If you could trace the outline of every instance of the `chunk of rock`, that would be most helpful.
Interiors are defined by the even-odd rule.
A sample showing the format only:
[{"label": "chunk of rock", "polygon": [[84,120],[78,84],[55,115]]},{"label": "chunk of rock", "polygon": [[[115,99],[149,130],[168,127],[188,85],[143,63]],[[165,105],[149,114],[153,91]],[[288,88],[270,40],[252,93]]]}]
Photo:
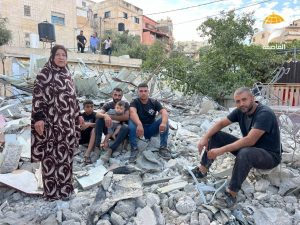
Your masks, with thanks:
[{"label": "chunk of rock", "polygon": [[292,219],[287,212],[286,212],[279,208],[260,208],[254,212],[253,217],[255,224],[273,225],[276,224],[292,225]]},{"label": "chunk of rock", "polygon": [[157,225],[157,223],[154,212],[152,210],[149,206],[146,206],[146,207],[142,209],[139,211],[135,220],[136,225]]},{"label": "chunk of rock", "polygon": [[191,197],[187,196],[183,196],[185,197],[181,197],[176,204],[176,209],[179,213],[184,214],[190,213],[196,210],[196,204]]}]

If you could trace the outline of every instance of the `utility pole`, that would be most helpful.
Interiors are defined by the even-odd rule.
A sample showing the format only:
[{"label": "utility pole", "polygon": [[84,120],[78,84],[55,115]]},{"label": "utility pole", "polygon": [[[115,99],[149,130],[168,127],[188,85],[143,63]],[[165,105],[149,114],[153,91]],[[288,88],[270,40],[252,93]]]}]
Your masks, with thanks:
[{"label": "utility pole", "polygon": [[102,30],[102,18],[100,15],[99,20],[99,37],[100,41],[99,46],[100,44],[99,48],[100,54],[101,56],[102,45],[101,47],[102,41],[101,39],[102,35],[101,37],[102,33],[101,34]]}]

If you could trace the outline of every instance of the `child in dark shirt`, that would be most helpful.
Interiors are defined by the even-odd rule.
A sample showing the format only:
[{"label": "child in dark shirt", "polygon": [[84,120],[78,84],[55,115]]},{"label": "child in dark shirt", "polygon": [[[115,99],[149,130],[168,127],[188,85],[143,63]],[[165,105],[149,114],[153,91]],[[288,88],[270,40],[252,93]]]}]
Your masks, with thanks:
[{"label": "child in dark shirt", "polygon": [[84,156],[84,162],[85,164],[89,164],[91,163],[90,156],[90,152],[93,150],[95,142],[95,134],[94,130],[96,118],[96,114],[94,111],[94,105],[92,101],[90,100],[86,100],[83,104],[84,113],[81,114],[84,120],[84,122],[81,126],[81,139],[79,140],[79,144],[87,144],[88,142],[88,148]]}]

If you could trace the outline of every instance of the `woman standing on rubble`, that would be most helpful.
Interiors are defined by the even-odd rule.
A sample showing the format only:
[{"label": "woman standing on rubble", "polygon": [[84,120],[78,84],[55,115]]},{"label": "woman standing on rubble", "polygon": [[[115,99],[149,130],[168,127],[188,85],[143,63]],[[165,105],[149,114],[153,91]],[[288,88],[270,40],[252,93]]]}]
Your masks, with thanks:
[{"label": "woman standing on rubble", "polygon": [[72,171],[73,155],[74,151],[78,146],[80,131],[79,120],[79,105],[77,100],[73,81],[67,66],[67,52],[63,45],[57,45],[52,48],[50,58],[36,78],[34,85],[32,107],[32,111],[31,160],[33,162],[41,161],[43,182],[44,192],[43,197],[47,200],[51,201],[61,199],[68,200],[73,192],[72,175]]}]

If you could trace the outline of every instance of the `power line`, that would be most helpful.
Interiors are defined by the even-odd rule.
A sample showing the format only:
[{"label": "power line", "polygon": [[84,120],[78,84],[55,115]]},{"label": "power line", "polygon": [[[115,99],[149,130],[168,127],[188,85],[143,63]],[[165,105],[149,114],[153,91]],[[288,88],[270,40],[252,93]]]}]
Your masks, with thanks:
[{"label": "power line", "polygon": [[126,18],[125,18],[121,16],[122,17],[114,17],[102,18],[105,19],[117,19],[121,18],[126,19],[130,17],[137,17],[145,15],[145,16],[152,15],[163,14],[165,13],[178,11],[185,10],[197,7],[213,4],[218,2],[229,1],[227,0],[216,0],[214,1],[205,3],[192,6],[180,8],[177,9],[164,11],[151,13],[145,14],[139,14],[135,16],[129,16]]},{"label": "power line", "polygon": [[[200,20],[207,18],[213,17],[216,16],[221,15],[221,13],[217,13],[219,14],[210,15],[212,16],[207,16],[200,18],[186,21],[174,24],[172,25],[178,25],[192,22]],[[257,5],[268,2],[273,1],[271,0],[266,0],[264,1],[258,2],[254,4],[247,5],[236,9],[233,9],[233,11],[235,11],[251,7]]]},{"label": "power line", "polygon": [[176,9],[172,10],[165,11],[152,13],[146,14],[144,15],[153,15],[166,13],[171,12],[179,11],[188,9],[202,6],[211,4],[224,1],[229,1],[227,0],[218,0],[210,2],[209,2],[193,6],[181,8]]}]

